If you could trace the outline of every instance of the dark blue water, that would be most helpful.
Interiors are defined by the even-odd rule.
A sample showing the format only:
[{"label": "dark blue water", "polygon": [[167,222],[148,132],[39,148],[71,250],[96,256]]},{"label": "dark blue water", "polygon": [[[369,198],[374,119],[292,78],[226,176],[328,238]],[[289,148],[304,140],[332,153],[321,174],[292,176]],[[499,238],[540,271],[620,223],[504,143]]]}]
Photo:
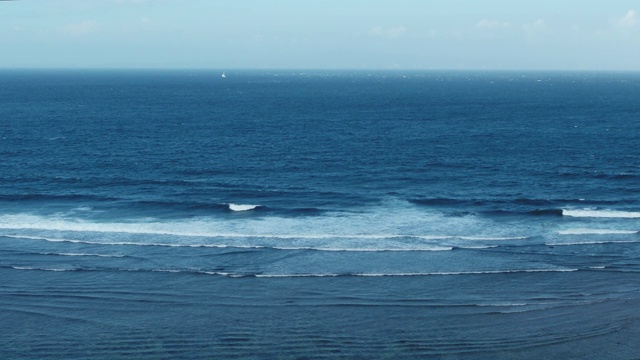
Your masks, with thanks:
[{"label": "dark blue water", "polygon": [[640,350],[636,340],[640,332],[640,73],[437,72],[324,72],[248,71],[220,73],[197,71],[0,71],[0,357],[4,359],[311,358],[589,358],[632,359]]}]

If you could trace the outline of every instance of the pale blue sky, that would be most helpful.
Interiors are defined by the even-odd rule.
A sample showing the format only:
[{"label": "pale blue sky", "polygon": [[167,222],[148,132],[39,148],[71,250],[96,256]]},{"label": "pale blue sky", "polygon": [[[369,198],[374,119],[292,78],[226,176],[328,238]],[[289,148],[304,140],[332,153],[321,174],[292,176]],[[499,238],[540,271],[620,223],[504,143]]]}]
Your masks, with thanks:
[{"label": "pale blue sky", "polygon": [[640,2],[636,0],[581,1],[557,0],[386,0],[35,0],[0,1],[0,68],[30,67],[205,68],[217,69],[262,68],[303,69],[484,69],[640,70]]}]

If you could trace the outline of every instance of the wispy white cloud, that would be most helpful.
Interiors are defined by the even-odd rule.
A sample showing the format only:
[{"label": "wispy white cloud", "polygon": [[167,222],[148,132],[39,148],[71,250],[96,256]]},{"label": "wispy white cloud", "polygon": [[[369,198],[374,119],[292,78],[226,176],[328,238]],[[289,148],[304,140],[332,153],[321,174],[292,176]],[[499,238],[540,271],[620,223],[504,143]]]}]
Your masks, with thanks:
[{"label": "wispy white cloud", "polygon": [[628,29],[637,27],[640,22],[639,16],[637,11],[633,10],[629,10],[623,17],[616,19],[615,24],[619,27]]},{"label": "wispy white cloud", "polygon": [[407,32],[406,28],[404,26],[392,27],[388,27],[376,26],[369,31],[369,35],[374,36],[383,37],[389,39],[393,39],[401,36]]},{"label": "wispy white cloud", "polygon": [[438,31],[434,29],[430,29],[426,34],[426,37],[430,39],[434,39],[438,37],[439,36],[439,32]]},{"label": "wispy white cloud", "polygon": [[548,25],[546,23],[543,19],[537,19],[536,21],[532,23],[528,23],[523,25],[523,29],[527,32],[540,32],[544,31],[548,29]]},{"label": "wispy white cloud", "polygon": [[538,19],[532,23],[525,23],[522,27],[527,37],[527,39],[531,41],[536,40],[545,35],[551,33],[551,27],[542,19]]},{"label": "wispy white cloud", "polygon": [[484,19],[476,23],[475,27],[479,29],[493,30],[506,29],[510,28],[510,24],[507,22],[501,22],[494,20]]},{"label": "wispy white cloud", "polygon": [[86,35],[95,31],[98,27],[98,22],[91,20],[88,20],[81,22],[67,25],[61,28],[61,32],[75,36],[81,36]]}]

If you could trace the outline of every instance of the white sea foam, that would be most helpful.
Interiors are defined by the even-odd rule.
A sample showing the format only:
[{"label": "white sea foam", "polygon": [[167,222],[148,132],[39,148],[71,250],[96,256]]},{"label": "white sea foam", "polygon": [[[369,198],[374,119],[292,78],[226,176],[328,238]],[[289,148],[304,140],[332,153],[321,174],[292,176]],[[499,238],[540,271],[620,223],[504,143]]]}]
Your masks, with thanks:
[{"label": "white sea foam", "polygon": [[[399,248],[360,248],[309,246],[284,246],[229,244],[191,243],[170,243],[123,241],[111,241],[107,242],[87,240],[35,236],[17,235],[3,235],[3,237],[8,238],[46,241],[51,242],[64,242],[80,244],[95,245],[128,246],[147,246],[170,247],[203,248],[230,248],[287,250],[291,251],[302,250],[336,252],[402,252],[425,251],[448,251],[453,250],[453,246],[437,246],[439,245],[417,247]],[[46,255],[81,256],[124,257],[124,255],[112,255],[73,253],[42,253]]]},{"label": "white sea foam", "polygon": [[[474,241],[505,241],[526,239],[527,237],[478,236],[474,235],[395,233],[391,231],[409,228],[414,232],[424,226],[424,223],[389,225],[382,221],[371,222],[371,219],[361,219],[357,214],[353,220],[349,217],[326,217],[307,219],[273,218],[256,220],[252,219],[239,221],[210,218],[201,218],[162,222],[153,220],[132,222],[96,222],[52,216],[47,217],[22,214],[0,216],[0,229],[57,232],[87,232],[109,234],[162,235],[186,237],[223,238],[302,240],[342,239],[347,240],[388,240],[395,239],[428,241],[458,239]],[[426,230],[431,230],[431,223]]]},{"label": "white sea foam", "polygon": [[231,211],[247,211],[255,209],[261,205],[238,204],[229,203],[228,206]]},{"label": "white sea foam", "polygon": [[475,271],[443,272],[428,272],[406,273],[348,273],[344,274],[332,273],[310,274],[256,274],[253,276],[264,278],[277,278],[300,277],[339,277],[343,276],[366,277],[406,277],[429,276],[441,276],[464,275],[480,275],[501,274],[524,273],[551,272],[574,272],[580,270],[575,268],[556,268],[552,269],[529,269],[497,270]]},{"label": "white sea foam", "polygon": [[570,229],[562,230],[558,231],[558,234],[565,235],[619,235],[634,234],[638,234],[638,231],[632,230],[627,230],[605,229],[599,229],[579,228],[574,229]]},{"label": "white sea foam", "polygon": [[453,246],[437,246],[424,247],[398,248],[338,248],[316,247],[297,247],[275,246],[268,248],[279,250],[306,250],[317,251],[340,252],[404,252],[427,251],[449,251],[453,250]]},{"label": "white sea foam", "polygon": [[565,216],[571,217],[588,218],[640,218],[640,212],[626,211],[609,210],[589,209],[563,209],[562,213]]},{"label": "white sea foam", "polygon": [[539,304],[531,303],[513,303],[506,302],[502,303],[496,303],[478,304],[474,304],[472,305],[483,307],[517,307],[528,306],[537,305]]},{"label": "white sea foam", "polygon": [[96,257],[115,258],[123,258],[126,256],[124,255],[111,255],[107,254],[87,253],[40,253],[40,255],[51,255],[60,256],[81,257]]},{"label": "white sea foam", "polygon": [[[374,240],[411,239],[427,240],[431,241],[436,240],[454,240],[456,239],[474,241],[498,241],[521,240],[527,239],[529,237],[481,237],[434,235],[373,234],[311,234],[297,233],[293,234],[275,233],[217,233],[172,231],[158,230],[129,227],[128,224],[118,224],[124,226],[120,227],[115,226],[111,231],[98,226],[70,226],[51,227],[43,226],[10,226],[4,227],[0,223],[0,229],[17,230],[40,230],[102,233],[140,235],[161,235],[185,237],[200,238],[231,238],[254,239],[272,239],[291,240],[295,239],[304,240],[322,240],[337,239],[346,240],[350,239],[355,240]],[[19,238],[22,236],[8,234],[6,235],[0,234],[0,236]],[[26,238],[36,238],[31,236],[23,236]]]},{"label": "white sea foam", "polygon": [[485,249],[496,248],[499,246],[497,245],[465,245],[461,246],[457,246],[460,248],[469,249]]},{"label": "white sea foam", "polygon": [[58,272],[71,271],[75,271],[75,269],[52,268],[37,268],[33,267],[17,266],[12,266],[10,267],[16,270],[21,270],[40,271],[49,271]]},{"label": "white sea foam", "polygon": [[627,240],[629,241],[622,240],[618,241],[614,240],[593,240],[591,241],[587,240],[585,241],[560,242],[553,242],[545,243],[545,245],[550,246],[568,246],[589,245],[608,244],[625,243],[635,243],[639,241]]},{"label": "white sea foam", "polygon": [[[0,229],[19,230],[9,232],[21,234],[25,232],[49,237],[51,232],[90,232],[101,233],[113,240],[130,240],[124,234],[214,238],[257,239],[248,243],[256,243],[258,239],[289,240],[293,242],[305,242],[299,240],[345,240],[346,247],[361,247],[366,240],[382,242],[374,247],[384,248],[397,246],[396,242],[417,245],[421,241],[432,242],[442,245],[449,240],[488,241],[506,241],[523,239],[522,235],[530,235],[529,231],[519,229],[515,232],[501,224],[497,224],[488,219],[474,216],[456,217],[414,206],[404,201],[389,200],[383,204],[349,212],[340,211],[332,212],[328,211],[316,216],[288,217],[271,214],[259,217],[247,216],[205,216],[173,220],[147,219],[127,219],[107,221],[94,221],[82,219],[83,213],[48,215],[36,215],[21,213],[0,215]],[[249,211],[261,208],[259,204],[224,203],[232,211]],[[100,234],[91,234],[92,239]]]},{"label": "white sea foam", "polygon": [[464,240],[481,241],[501,241],[520,240],[524,240],[529,238],[525,236],[511,237],[488,237],[468,236],[460,236],[459,238]]},{"label": "white sea foam", "polygon": [[[219,276],[234,278],[246,277],[269,278],[308,278],[331,277],[414,277],[439,276],[489,275],[546,272],[575,272],[579,269],[567,268],[541,269],[518,269],[474,271],[442,272],[422,272],[400,273],[299,273],[285,274],[243,273],[234,273],[201,269],[161,269],[120,268],[111,270],[131,272],[143,272],[148,271],[152,272],[181,273],[199,274]],[[16,270],[43,271],[65,272],[63,271],[77,271],[82,269],[70,268],[44,268],[25,266],[10,266]],[[84,269],[85,270],[97,270],[95,269]]]},{"label": "white sea foam", "polygon": [[9,238],[35,240],[39,240],[51,242],[65,242],[79,244],[117,246],[147,246],[170,247],[184,247],[197,248],[201,247],[218,248],[269,248],[268,246],[246,245],[211,244],[205,244],[197,243],[193,244],[187,243],[154,243],[130,241],[104,241],[82,240],[78,239],[56,238],[35,236],[17,235],[2,235],[2,237]]},{"label": "white sea foam", "polygon": [[0,215],[0,237],[5,234],[50,241],[107,245],[142,245],[198,247],[265,248],[288,250],[349,251],[448,251],[452,249],[491,245],[498,241],[515,241],[527,239],[519,229],[514,235],[509,229],[475,217],[452,218],[393,203],[390,207],[373,208],[367,211],[326,213],[320,216],[302,217],[281,217],[277,216],[253,217],[220,217],[212,216],[173,220],[139,219],[116,221],[92,221],[62,214],[43,216],[27,214],[12,214]]}]

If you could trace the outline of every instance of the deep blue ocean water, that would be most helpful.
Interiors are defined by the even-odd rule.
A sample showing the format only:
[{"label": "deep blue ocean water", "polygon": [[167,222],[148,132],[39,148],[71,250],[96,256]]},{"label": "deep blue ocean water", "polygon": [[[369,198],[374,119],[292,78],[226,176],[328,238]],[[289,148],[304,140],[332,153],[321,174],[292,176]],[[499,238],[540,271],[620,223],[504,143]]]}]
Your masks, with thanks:
[{"label": "deep blue ocean water", "polygon": [[640,328],[640,73],[273,71],[226,71],[226,79],[211,71],[2,70],[0,78],[0,359],[191,359],[442,358],[446,359],[581,358],[638,359]]}]

